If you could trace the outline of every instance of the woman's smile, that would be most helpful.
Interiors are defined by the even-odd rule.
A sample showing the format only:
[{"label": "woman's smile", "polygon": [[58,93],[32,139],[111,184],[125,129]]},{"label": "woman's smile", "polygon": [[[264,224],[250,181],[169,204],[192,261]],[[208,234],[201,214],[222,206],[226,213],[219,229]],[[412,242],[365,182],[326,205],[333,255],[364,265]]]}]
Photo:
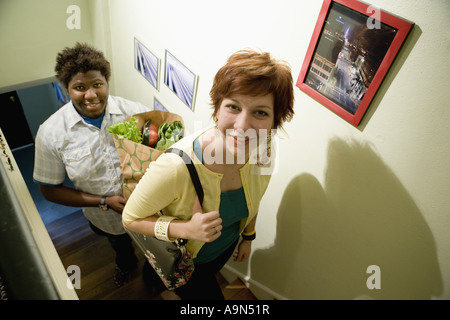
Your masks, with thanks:
[{"label": "woman's smile", "polygon": [[254,96],[236,94],[223,100],[217,115],[217,127],[224,137],[226,152],[236,155],[237,151],[241,152],[244,151],[246,159],[249,155],[257,146],[259,142],[258,138],[262,130],[266,132],[272,130],[274,118],[273,94]]},{"label": "woman's smile", "polygon": [[250,142],[257,141],[257,137],[256,130],[248,129],[246,132],[238,133],[235,132],[235,130],[227,130],[226,136],[231,139],[232,139],[233,144],[236,146],[245,146],[250,144]]}]

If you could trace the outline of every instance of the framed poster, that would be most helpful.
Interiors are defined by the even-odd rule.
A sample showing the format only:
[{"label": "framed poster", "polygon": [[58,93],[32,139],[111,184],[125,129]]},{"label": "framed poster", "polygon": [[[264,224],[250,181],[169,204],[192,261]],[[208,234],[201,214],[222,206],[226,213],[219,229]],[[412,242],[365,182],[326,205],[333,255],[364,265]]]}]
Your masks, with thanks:
[{"label": "framed poster", "polygon": [[160,63],[160,59],[149,50],[140,42],[136,38],[134,39],[135,45],[135,66],[136,70],[142,74],[148,81],[154,87],[158,90],[159,88],[158,83],[159,85]]},{"label": "framed poster", "polygon": [[296,85],[303,91],[332,111],[353,125],[358,126],[389,69],[413,25],[412,23],[367,4],[354,0],[324,0]]},{"label": "framed poster", "polygon": [[164,83],[187,105],[193,112],[194,108],[198,76],[191,71],[182,63],[166,49],[165,62],[165,72]]},{"label": "framed poster", "polygon": [[154,99],[154,110],[158,110],[166,112],[170,112],[169,111],[155,96]]}]

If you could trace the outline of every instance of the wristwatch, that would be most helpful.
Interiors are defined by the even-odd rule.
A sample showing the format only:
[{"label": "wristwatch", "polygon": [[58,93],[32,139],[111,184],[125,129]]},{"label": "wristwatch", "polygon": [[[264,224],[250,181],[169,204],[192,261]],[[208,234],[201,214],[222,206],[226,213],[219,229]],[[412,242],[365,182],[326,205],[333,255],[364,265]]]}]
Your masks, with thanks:
[{"label": "wristwatch", "polygon": [[107,211],[109,208],[105,201],[106,200],[106,196],[102,196],[102,197],[99,204],[98,205],[99,208],[104,211]]}]

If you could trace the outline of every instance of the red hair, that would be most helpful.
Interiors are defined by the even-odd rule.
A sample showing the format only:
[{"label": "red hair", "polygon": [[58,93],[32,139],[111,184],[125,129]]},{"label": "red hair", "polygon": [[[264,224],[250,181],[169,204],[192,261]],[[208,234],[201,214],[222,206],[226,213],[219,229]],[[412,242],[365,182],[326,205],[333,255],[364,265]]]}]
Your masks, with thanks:
[{"label": "red hair", "polygon": [[217,113],[224,98],[228,98],[234,94],[239,94],[255,96],[269,94],[273,94],[274,100],[274,128],[278,128],[282,126],[283,122],[291,120],[294,114],[293,107],[294,102],[293,81],[290,67],[285,62],[273,59],[268,52],[261,53],[251,50],[243,50],[235,53],[229,57],[226,64],[216,73],[210,93],[211,101],[214,111],[212,117],[215,118]]}]

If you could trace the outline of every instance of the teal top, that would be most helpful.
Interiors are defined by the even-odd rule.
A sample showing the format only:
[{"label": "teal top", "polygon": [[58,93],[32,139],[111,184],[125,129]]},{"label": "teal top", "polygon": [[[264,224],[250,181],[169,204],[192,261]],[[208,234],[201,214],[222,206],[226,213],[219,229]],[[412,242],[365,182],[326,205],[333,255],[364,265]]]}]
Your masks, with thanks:
[{"label": "teal top", "polygon": [[[206,263],[214,260],[234,243],[239,237],[241,220],[248,217],[248,210],[243,187],[239,188],[239,189],[227,192],[222,192],[220,196],[220,202],[219,211],[223,227],[221,236],[214,241],[203,245],[197,256],[194,260],[195,263]],[[194,142],[194,152],[199,159],[202,159],[202,149],[197,138]]]}]

